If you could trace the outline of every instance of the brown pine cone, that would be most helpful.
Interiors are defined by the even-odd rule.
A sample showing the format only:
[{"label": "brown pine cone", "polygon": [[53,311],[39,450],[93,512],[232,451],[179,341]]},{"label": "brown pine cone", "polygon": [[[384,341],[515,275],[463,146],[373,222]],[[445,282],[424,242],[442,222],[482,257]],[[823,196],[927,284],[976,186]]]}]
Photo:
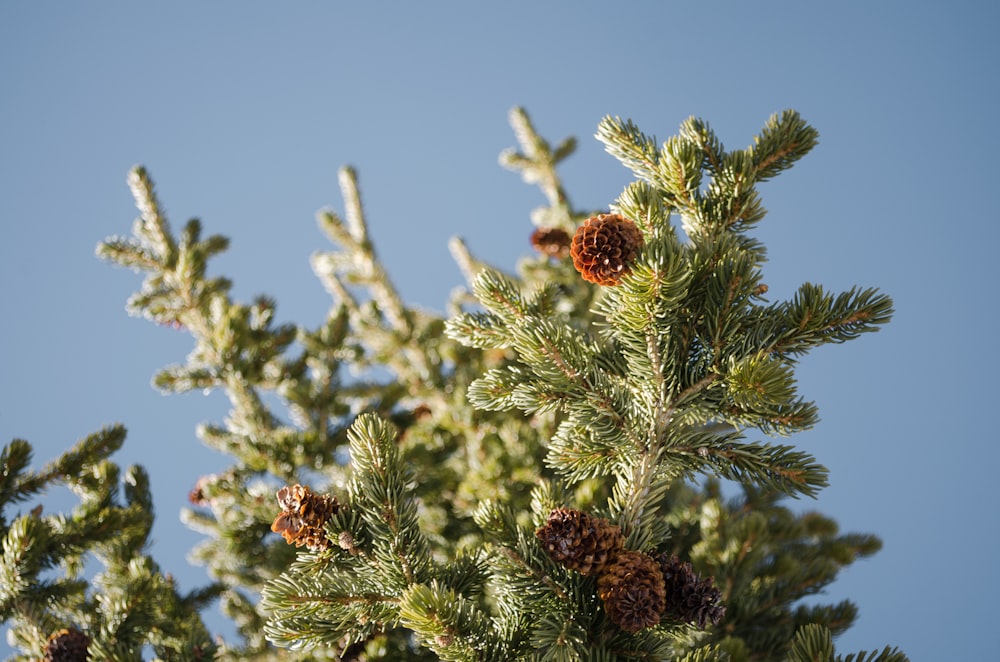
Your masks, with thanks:
[{"label": "brown pine cone", "polygon": [[540,252],[554,258],[564,258],[569,255],[571,240],[569,233],[562,229],[558,228],[537,228],[531,235],[530,240],[533,247]]},{"label": "brown pine cone", "polygon": [[575,267],[585,280],[604,286],[618,285],[623,277],[630,269],[631,264],[644,242],[643,236],[634,222],[618,214],[600,214],[585,221],[577,230],[572,240],[570,252]]},{"label": "brown pine cone", "polygon": [[617,555],[623,544],[623,538],[620,527],[611,524],[606,519],[592,516],[586,512],[573,509],[561,508],[552,511],[545,525],[536,530],[536,536],[550,556],[557,562],[569,569],[577,571],[584,575],[599,574]]},{"label": "brown pine cone", "polygon": [[49,636],[44,652],[44,662],[86,662],[88,658],[88,648],[90,641],[88,637],[80,631],[74,628],[64,628]]},{"label": "brown pine cone", "polygon": [[196,506],[206,506],[210,504],[204,492],[205,485],[211,480],[212,476],[203,476],[198,479],[195,485],[190,491],[188,495],[189,502]]},{"label": "brown pine cone", "polygon": [[294,544],[298,547],[305,546],[312,551],[320,551],[328,549],[331,545],[325,534],[324,527],[327,521],[340,510],[340,505],[335,497],[313,494],[308,487],[297,484],[281,488],[277,493],[277,499],[282,511],[275,519],[271,526],[271,530],[282,535],[288,544]]},{"label": "brown pine cone", "polygon": [[605,572],[598,580],[598,594],[602,601],[609,618],[625,631],[633,633],[658,624],[665,605],[665,591],[664,580],[657,561],[645,553],[628,550],[619,554],[615,562],[606,568]]},{"label": "brown pine cone", "polygon": [[710,621],[712,625],[717,625],[724,616],[726,609],[721,604],[721,591],[715,586],[713,576],[703,579],[694,572],[690,563],[682,563],[677,556],[669,556],[664,552],[656,557],[666,585],[666,606],[664,615],[672,620],[696,624],[703,630]]}]

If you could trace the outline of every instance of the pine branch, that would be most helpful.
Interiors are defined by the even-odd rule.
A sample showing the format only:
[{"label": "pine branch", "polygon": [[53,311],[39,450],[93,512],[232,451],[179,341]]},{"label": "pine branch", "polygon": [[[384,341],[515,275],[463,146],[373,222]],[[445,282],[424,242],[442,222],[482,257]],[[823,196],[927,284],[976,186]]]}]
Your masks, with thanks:
[{"label": "pine branch", "polygon": [[568,230],[574,229],[574,215],[567,194],[556,171],[556,166],[576,150],[576,141],[574,137],[565,138],[554,150],[550,145],[535,129],[524,108],[516,107],[509,112],[509,121],[521,148],[520,152],[512,148],[503,151],[499,158],[500,164],[508,169],[520,172],[524,181],[529,184],[537,183],[549,202],[549,207],[536,209],[532,216],[536,225],[543,227],[561,227]]},{"label": "pine branch", "polygon": [[877,330],[877,326],[888,322],[894,312],[891,298],[872,289],[862,289],[854,288],[835,297],[826,293],[822,287],[807,283],[802,286],[791,301],[770,307],[765,313],[779,321],[769,348],[771,351],[791,355],[798,355],[818,345],[828,343],[839,343],[856,338],[863,333]]},{"label": "pine branch", "polygon": [[400,620],[403,625],[413,630],[420,639],[443,660],[452,660],[459,662],[510,659],[505,657],[504,647],[496,645],[496,635],[492,632],[490,619],[473,603],[450,589],[433,584],[412,584],[400,597]]},{"label": "pine branch", "polygon": [[811,150],[818,142],[818,132],[804,121],[796,111],[786,110],[779,114],[771,115],[759,136],[755,138],[754,146],[747,150],[752,157],[755,165],[757,181],[765,181],[791,166]]},{"label": "pine branch", "polygon": [[[368,237],[367,222],[361,206],[356,172],[344,167],[340,172],[340,185],[347,209],[347,222],[343,221],[333,211],[327,210],[318,215],[321,228],[341,252],[313,254],[311,261],[314,271],[334,298],[346,308],[359,344],[367,350],[376,364],[390,368],[399,380],[408,386],[411,392],[423,392],[424,397],[440,405],[439,394],[425,386],[441,384],[440,360],[429,351],[428,334],[433,333],[439,323],[435,316],[422,314],[406,306],[376,254],[375,249]],[[371,296],[367,304],[358,300],[351,292],[351,286],[363,286]],[[356,356],[355,360],[360,366],[365,364],[363,356]]]},{"label": "pine branch", "polygon": [[[15,442],[0,454],[15,461],[4,466],[8,489],[0,507],[61,482],[67,484],[80,499],[80,504],[69,516],[61,514],[43,515],[41,504],[3,528],[0,561],[0,620],[12,623],[9,640],[36,657],[47,656],[52,646],[82,649],[94,659],[139,659],[146,646],[165,658],[211,656],[216,648],[198,615],[196,604],[179,596],[172,582],[145,553],[152,524],[152,502],[147,474],[139,467],[131,467],[125,474],[123,496],[119,489],[120,469],[106,458],[124,442],[125,429],[116,425],[86,438],[36,474],[26,470],[31,447],[25,442]],[[89,581],[79,578],[86,555],[93,555],[105,567]]]},{"label": "pine branch", "polygon": [[797,634],[789,650],[788,661],[793,662],[907,662],[909,658],[895,648],[887,647],[880,652],[876,651],[869,653],[864,651],[844,657],[836,656],[830,631],[818,625],[805,625]]},{"label": "pine branch", "polygon": [[386,578],[404,585],[425,581],[431,563],[428,544],[418,528],[416,505],[408,495],[413,479],[410,470],[401,463],[395,443],[396,433],[386,422],[372,415],[361,415],[350,430],[349,437],[354,476],[351,486],[352,504],[365,520],[375,547],[374,554]]},{"label": "pine branch", "polygon": [[[198,431],[204,442],[235,457],[238,464],[221,479],[214,476],[203,479],[196,505],[211,508],[212,515],[189,515],[188,522],[196,522],[213,537],[195,552],[209,566],[211,574],[227,588],[221,591],[223,609],[237,620],[247,645],[234,656],[249,659],[267,648],[261,634],[263,619],[243,591],[256,591],[287,562],[287,553],[266,541],[270,518],[259,497],[248,493],[246,485],[267,473],[294,483],[301,467],[332,465],[336,442],[344,428],[330,423],[350,410],[330,398],[329,387],[335,383],[325,366],[316,371],[317,381],[312,381],[306,368],[335,357],[336,345],[320,348],[322,333],[312,335],[311,349],[296,361],[284,357],[294,340],[307,334],[292,325],[274,325],[275,303],[264,296],[245,306],[228,298],[229,281],[206,277],[208,259],[227,247],[227,240],[215,236],[202,241],[200,222],[191,220],[175,240],[154,194],[147,172],[137,167],[129,177],[140,214],[132,239],[111,239],[98,246],[98,254],[125,266],[139,267],[147,274],[140,292],[130,298],[129,311],[191,332],[196,344],[185,365],[170,367],[156,376],[155,383],[165,391],[223,388],[233,408],[224,426],[203,425]],[[310,418],[311,425],[301,430],[282,423],[263,401],[263,392],[285,390],[296,383],[298,404],[308,401],[323,408]],[[324,337],[332,343],[344,341],[344,334],[331,333],[333,320]],[[224,484],[226,490],[211,487]]]},{"label": "pine branch", "polygon": [[[660,154],[656,148],[656,138],[644,135],[631,120],[623,120],[618,117],[607,116],[600,121],[595,137],[605,145],[605,149],[633,172],[638,179],[663,189],[662,182],[658,176]],[[666,195],[665,199],[674,207],[672,198]]]}]

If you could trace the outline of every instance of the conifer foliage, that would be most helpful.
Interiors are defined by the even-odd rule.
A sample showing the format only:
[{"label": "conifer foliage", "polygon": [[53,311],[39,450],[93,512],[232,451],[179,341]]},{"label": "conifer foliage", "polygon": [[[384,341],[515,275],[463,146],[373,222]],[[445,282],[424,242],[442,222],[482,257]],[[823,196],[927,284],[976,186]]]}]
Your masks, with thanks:
[{"label": "conifer foliage", "polygon": [[[145,169],[135,168],[128,179],[140,213],[131,236],[102,242],[99,256],[144,273],[143,287],[128,301],[129,312],[190,332],[195,345],[185,364],[166,368],[153,381],[164,392],[220,388],[232,406],[224,422],[199,427],[201,441],[234,458],[230,469],[197,480],[184,520],[207,537],[192,555],[213,577],[210,586],[182,596],[144,551],[153,514],[145,472],[137,467],[121,473],[108,458],[125,438],[120,426],[94,435],[37,473],[29,470],[31,445],[17,439],[3,449],[0,477],[0,611],[25,659],[139,659],[150,649],[161,659],[414,660],[735,660],[906,660],[897,649],[838,657],[831,642],[857,615],[853,603],[802,605],[834,579],[840,568],[879,549],[875,536],[839,533],[834,522],[816,513],[794,514],[779,503],[784,496],[814,496],[828,481],[827,471],[815,458],[787,444],[762,439],[793,434],[817,423],[817,408],[795,390],[795,361],[813,347],[852,339],[890,320],[892,300],[872,288],[834,294],[807,282],[789,301],[768,301],[763,246],[748,233],[766,216],[756,186],[791,166],[817,143],[818,133],[792,111],[774,115],[748,148],[727,151],[707,123],[692,117],[662,146],[627,120],[604,118],[596,136],[636,177],[603,211],[574,209],[555,168],[576,146],[571,138],[554,147],[538,134],[523,109],[510,118],[520,147],[503,152],[500,162],[540,187],[548,203],[533,211],[524,242],[534,248],[512,275],[488,266],[456,238],[450,247],[467,280],[441,315],[406,305],[375,252],[353,169],[340,171],[345,216],[324,209],[318,223],[337,247],[313,256],[312,267],[335,301],[318,329],[275,323],[275,302],[264,296],[246,305],[231,299],[229,280],[207,277],[208,259],[228,247],[225,237],[203,237],[197,219],[173,235]],[[82,503],[71,515],[44,515],[38,507],[11,517],[7,509],[60,482],[73,488]],[[199,614],[215,598],[237,626],[237,641],[210,637]],[[106,570],[90,579],[82,572],[88,554],[102,560]],[[743,496],[724,500],[718,479],[736,481]]]}]

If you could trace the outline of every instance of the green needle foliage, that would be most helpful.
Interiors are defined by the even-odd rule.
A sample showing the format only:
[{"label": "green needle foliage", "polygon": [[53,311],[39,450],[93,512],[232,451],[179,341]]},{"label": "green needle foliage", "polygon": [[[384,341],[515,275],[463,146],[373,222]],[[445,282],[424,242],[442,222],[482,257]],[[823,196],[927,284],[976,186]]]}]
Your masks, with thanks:
[{"label": "green needle foliage", "polygon": [[[233,458],[229,469],[197,480],[184,521],[206,535],[191,556],[206,567],[213,583],[183,597],[145,552],[153,513],[145,472],[135,467],[122,474],[108,458],[125,439],[120,426],[93,435],[38,472],[29,471],[31,445],[16,439],[0,455],[0,611],[25,659],[211,659],[450,660],[899,661],[907,658],[895,649],[838,657],[831,642],[857,617],[854,603],[822,604],[815,599],[843,567],[880,549],[872,535],[840,534],[835,522],[817,513],[796,513],[781,504],[784,497],[813,496],[829,481],[826,469],[809,454],[773,440],[816,425],[818,408],[796,391],[795,361],[814,346],[851,340],[890,320],[892,300],[872,288],[832,293],[808,282],[788,301],[767,300],[764,247],[748,233],[766,216],[756,185],[780,174],[817,145],[818,133],[792,110],[771,117],[749,148],[727,151],[706,122],[692,118],[662,145],[625,119],[604,118],[596,136],[636,177],[605,211],[575,209],[556,170],[577,144],[570,138],[554,147],[538,134],[524,110],[514,109],[510,117],[519,146],[501,154],[501,163],[541,189],[547,203],[531,213],[536,253],[522,259],[514,275],[488,266],[456,238],[450,247],[468,282],[453,293],[445,316],[407,305],[394,286],[369,236],[355,171],[340,171],[345,214],[321,210],[318,225],[336,246],[311,258],[314,270],[334,300],[327,318],[317,329],[275,323],[275,301],[263,296],[246,305],[231,299],[228,279],[207,277],[208,260],[229,245],[225,237],[203,237],[197,219],[174,235],[143,168],[128,175],[140,215],[130,236],[100,243],[98,255],[145,276],[128,311],[189,332],[195,345],[184,364],[165,368],[153,381],[163,392],[221,389],[231,405],[223,421],[199,426],[201,441]],[[81,499],[71,516],[7,511],[62,483]],[[236,641],[209,636],[198,613],[216,598],[237,627]],[[723,498],[720,478],[737,483],[740,496]],[[605,286],[581,278],[588,269],[603,269]],[[83,570],[90,556],[105,568],[91,578]],[[602,212],[613,215],[606,226],[584,221]]]},{"label": "green needle foliage", "polygon": [[[89,436],[36,473],[28,470],[32,452],[29,443],[16,439],[0,451],[0,529],[3,533],[0,563],[0,617],[11,624],[7,640],[26,653],[16,660],[36,660],[62,632],[85,633],[90,659],[141,660],[145,649],[164,659],[212,659],[217,647],[200,619],[199,613],[218,593],[212,586],[182,596],[146,552],[154,514],[147,473],[139,466],[130,467],[122,477],[119,467],[107,459],[125,441],[125,430],[117,425]],[[70,514],[45,514],[41,505],[8,520],[7,508],[58,484],[69,488],[80,503]],[[95,558],[104,568],[88,580],[84,575],[85,561]]]}]

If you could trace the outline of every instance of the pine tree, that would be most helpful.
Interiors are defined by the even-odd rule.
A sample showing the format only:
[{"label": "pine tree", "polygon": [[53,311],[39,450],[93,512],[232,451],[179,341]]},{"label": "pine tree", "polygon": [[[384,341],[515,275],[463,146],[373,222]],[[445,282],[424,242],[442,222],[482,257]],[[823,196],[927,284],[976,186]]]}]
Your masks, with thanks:
[{"label": "pine tree", "polygon": [[[0,479],[0,611],[23,658],[138,660],[149,649],[160,659],[417,660],[906,660],[897,649],[837,657],[832,642],[857,616],[854,604],[801,604],[833,581],[840,568],[879,550],[874,535],[840,534],[834,521],[817,513],[795,514],[781,503],[787,496],[814,496],[827,482],[827,471],[815,458],[789,445],[757,439],[790,435],[817,423],[817,408],[795,391],[794,363],[812,347],[854,339],[890,320],[892,300],[872,288],[834,294],[808,282],[788,301],[769,302],[763,274],[764,247],[748,233],[766,216],[756,186],[791,166],[815,145],[819,134],[791,110],[771,117],[749,148],[727,151],[707,123],[692,117],[662,146],[627,120],[604,118],[596,136],[636,177],[605,211],[574,208],[556,170],[576,146],[571,138],[553,147],[537,133],[523,109],[510,117],[520,147],[501,154],[501,163],[540,187],[548,203],[531,213],[533,250],[512,275],[487,265],[456,238],[450,247],[468,282],[453,293],[445,316],[406,305],[374,250],[354,170],[340,171],[345,216],[324,209],[318,222],[336,248],[313,256],[312,267],[334,299],[326,321],[315,329],[274,323],[275,302],[263,296],[246,305],[232,300],[229,280],[206,276],[209,258],[228,248],[225,237],[204,237],[197,219],[173,235],[145,169],[134,168],[128,179],[140,213],[130,236],[100,243],[99,256],[146,275],[128,311],[190,332],[195,344],[185,364],[163,369],[154,384],[167,393],[220,388],[232,407],[223,422],[199,427],[202,442],[233,457],[231,468],[197,481],[184,520],[207,537],[194,553],[213,579],[209,586],[181,596],[145,551],[153,513],[146,474],[136,466],[123,474],[109,458],[126,436],[119,426],[93,435],[38,472],[29,471],[31,445],[18,439],[3,449]],[[70,515],[5,511],[59,482],[70,486],[81,502]],[[198,613],[216,598],[238,627],[237,642],[211,638]],[[103,561],[104,571],[90,579],[82,573],[88,553]],[[740,485],[740,497],[723,498],[720,478]]]}]

